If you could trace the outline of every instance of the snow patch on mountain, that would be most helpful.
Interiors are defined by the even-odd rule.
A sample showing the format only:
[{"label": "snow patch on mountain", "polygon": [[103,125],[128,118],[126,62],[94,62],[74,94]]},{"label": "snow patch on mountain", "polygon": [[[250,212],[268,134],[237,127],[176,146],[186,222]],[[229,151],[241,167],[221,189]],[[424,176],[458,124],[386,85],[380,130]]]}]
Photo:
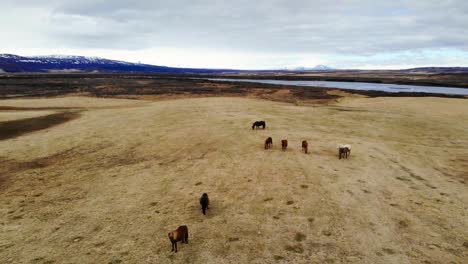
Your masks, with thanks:
[{"label": "snow patch on mountain", "polygon": [[0,58],[9,59],[20,59],[25,57],[23,57],[11,54],[0,54]]},{"label": "snow patch on mountain", "polygon": [[67,55],[33,56],[26,57],[9,54],[0,54],[0,67],[6,72],[55,72],[59,71],[72,72],[78,71],[85,72],[137,72],[160,73],[203,73],[226,72],[237,72],[237,70],[221,69],[211,69],[181,68],[162,66],[128,62],[95,57],[91,57]]},{"label": "snow patch on mountain", "polygon": [[292,71],[325,71],[332,70],[334,69],[330,67],[325,65],[316,65],[315,67],[297,66],[285,67],[285,70]]}]

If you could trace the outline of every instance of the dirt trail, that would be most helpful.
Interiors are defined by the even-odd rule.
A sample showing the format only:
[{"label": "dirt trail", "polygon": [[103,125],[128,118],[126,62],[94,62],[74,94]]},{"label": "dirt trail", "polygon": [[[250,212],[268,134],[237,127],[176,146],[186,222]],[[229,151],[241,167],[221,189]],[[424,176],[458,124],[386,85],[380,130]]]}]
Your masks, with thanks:
[{"label": "dirt trail", "polygon": [[[337,105],[307,106],[242,98],[202,98],[155,102],[133,101],[132,107],[94,108],[80,113],[80,118],[54,127],[0,141],[0,174],[4,179],[0,194],[0,263],[119,263],[323,263],[465,263],[468,259],[467,249],[468,241],[466,206],[468,202],[466,149],[462,147],[468,145],[468,123],[468,105],[465,100],[434,98],[355,98],[342,99]],[[179,254],[171,253],[167,232],[183,224],[189,225],[190,244],[179,246]],[[351,159],[338,160],[336,146],[340,143],[352,144]],[[210,195],[210,208],[204,217],[197,200],[204,191]],[[251,121],[267,120],[267,129],[251,131]],[[263,142],[267,136],[273,137],[273,150],[264,151]],[[308,140],[310,154],[301,153],[301,140]],[[102,99],[107,106],[122,105],[118,99]],[[281,151],[280,139],[289,139],[288,151]],[[77,107],[85,98],[63,99]],[[101,99],[93,99],[85,107],[98,107]],[[24,101],[10,100],[9,106],[24,106]],[[433,111],[426,111],[430,103]]]}]

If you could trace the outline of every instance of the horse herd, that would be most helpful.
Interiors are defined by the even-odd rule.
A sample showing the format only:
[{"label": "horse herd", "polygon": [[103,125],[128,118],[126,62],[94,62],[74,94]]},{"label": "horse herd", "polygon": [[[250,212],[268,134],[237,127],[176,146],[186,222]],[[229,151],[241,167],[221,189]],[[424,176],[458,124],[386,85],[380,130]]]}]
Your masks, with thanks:
[{"label": "horse herd", "polygon": [[[338,155],[339,159],[343,158],[347,158],[346,159],[350,156],[351,152],[351,145],[347,144],[339,144],[338,147]],[[252,129],[262,127],[262,129],[266,129],[266,122],[264,121],[255,121],[252,126]],[[264,146],[265,150],[270,149],[273,147],[273,141],[272,137],[268,137],[265,141]],[[305,139],[302,142],[302,152],[303,150],[306,155],[308,152],[308,143]],[[282,139],[281,142],[281,146],[283,151],[287,150],[288,144],[288,140],[286,139]]]},{"label": "horse herd", "polygon": [[[267,149],[273,148],[272,147],[273,143],[273,139],[270,137],[268,137],[265,141],[264,148]],[[303,140],[302,143],[302,152],[303,150],[306,155],[308,152],[308,142],[305,140]],[[288,144],[288,140],[284,139],[282,140],[281,141],[282,150],[284,151],[287,150]]]},{"label": "horse herd", "polygon": [[[188,244],[188,227],[185,225],[183,225],[174,230],[168,233],[168,236],[172,246],[172,251],[175,251],[177,254],[177,242],[185,243]],[[339,144],[338,149],[339,159],[344,158],[348,158],[351,153],[351,145],[345,144]],[[205,216],[207,208],[209,210],[209,199],[207,193],[203,193],[200,199],[200,203],[202,210],[202,212]],[[252,128],[253,129],[262,127],[262,130],[266,128],[266,121],[257,121],[253,123]],[[273,139],[269,136],[265,141],[265,149],[271,149],[273,146]],[[308,152],[308,143],[305,139],[302,142],[302,151],[307,154]],[[284,139],[281,142],[282,149],[283,151],[287,150],[288,144],[288,140]]]}]

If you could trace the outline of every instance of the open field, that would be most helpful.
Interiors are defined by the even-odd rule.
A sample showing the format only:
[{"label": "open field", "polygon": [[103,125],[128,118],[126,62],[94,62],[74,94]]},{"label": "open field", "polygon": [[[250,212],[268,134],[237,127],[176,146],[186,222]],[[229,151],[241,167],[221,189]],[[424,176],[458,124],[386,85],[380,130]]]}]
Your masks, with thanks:
[{"label": "open field", "polygon": [[[468,102],[463,99],[435,98],[366,98],[337,91],[323,94],[325,99],[287,103],[277,99],[291,95],[284,91],[275,91],[262,101],[253,96],[169,99],[159,101],[80,97],[68,97],[0,100],[0,126],[4,135],[0,147],[0,263],[332,263],[468,263],[468,258],[468,122]],[[179,244],[179,254],[171,253],[167,232],[183,224],[189,225],[189,245]],[[353,145],[350,160],[338,160],[336,146],[339,142]],[[198,200],[203,191],[210,195],[211,203],[207,215],[203,217]],[[251,121],[267,120],[267,129],[251,131]],[[267,136],[273,136],[273,150],[264,151],[263,142]],[[280,150],[279,141],[287,138],[290,146],[286,153]],[[301,142],[308,139],[310,154],[301,153]],[[5,135],[8,129],[17,133]]]}]

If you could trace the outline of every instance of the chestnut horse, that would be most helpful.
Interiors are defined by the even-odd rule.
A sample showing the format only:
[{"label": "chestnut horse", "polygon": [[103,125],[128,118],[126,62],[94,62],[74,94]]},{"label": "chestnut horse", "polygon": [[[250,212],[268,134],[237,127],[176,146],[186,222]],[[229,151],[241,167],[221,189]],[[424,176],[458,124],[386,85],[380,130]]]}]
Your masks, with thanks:
[{"label": "chestnut horse", "polygon": [[172,245],[172,251],[176,250],[175,251],[177,254],[177,242],[180,241],[182,242],[180,243],[184,243],[188,244],[188,227],[184,225],[182,226],[180,226],[175,230],[168,233],[168,236],[170,240]]},{"label": "chestnut horse", "polygon": [[268,149],[272,147],[273,141],[272,143],[272,139],[273,138],[269,137],[265,140],[265,149]]},{"label": "chestnut horse", "polygon": [[306,155],[308,152],[308,143],[305,139],[303,142],[302,140],[302,149],[305,153]]},{"label": "chestnut horse", "polygon": [[286,140],[281,140],[282,148],[283,152],[284,151],[286,150],[288,145],[288,141]]}]

